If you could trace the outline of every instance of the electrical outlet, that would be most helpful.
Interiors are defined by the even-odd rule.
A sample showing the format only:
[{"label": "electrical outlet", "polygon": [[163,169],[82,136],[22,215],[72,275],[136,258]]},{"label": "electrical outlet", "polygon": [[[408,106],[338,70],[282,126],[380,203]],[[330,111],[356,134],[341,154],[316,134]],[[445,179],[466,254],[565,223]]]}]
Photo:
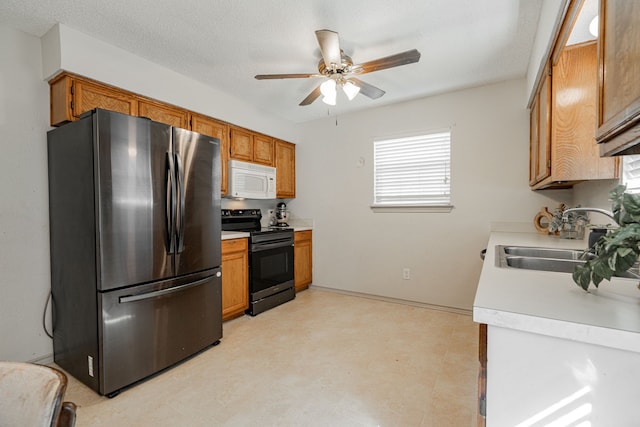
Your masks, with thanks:
[{"label": "electrical outlet", "polygon": [[408,268],[404,268],[402,272],[402,278],[405,280],[409,280],[411,278],[410,275],[410,269]]}]

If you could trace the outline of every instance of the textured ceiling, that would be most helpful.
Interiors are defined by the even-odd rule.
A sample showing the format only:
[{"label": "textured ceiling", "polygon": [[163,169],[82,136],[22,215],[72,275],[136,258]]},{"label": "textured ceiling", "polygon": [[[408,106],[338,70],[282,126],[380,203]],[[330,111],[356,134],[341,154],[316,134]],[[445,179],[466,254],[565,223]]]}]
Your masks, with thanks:
[{"label": "textured ceiling", "polygon": [[[538,22],[542,0],[273,0],[1,0],[0,5],[0,23],[40,37],[58,22],[233,95],[273,114],[294,122],[301,122],[459,89],[525,76]],[[305,108],[297,105],[322,81],[318,79],[275,80],[257,81],[252,77],[257,74],[316,72],[320,54],[314,30],[328,29],[339,32],[342,49],[358,64],[411,49],[418,49],[422,55],[419,63],[362,75],[361,79],[386,91],[383,97],[374,101],[359,94],[352,102],[340,93],[335,107],[329,107],[319,100]]]}]

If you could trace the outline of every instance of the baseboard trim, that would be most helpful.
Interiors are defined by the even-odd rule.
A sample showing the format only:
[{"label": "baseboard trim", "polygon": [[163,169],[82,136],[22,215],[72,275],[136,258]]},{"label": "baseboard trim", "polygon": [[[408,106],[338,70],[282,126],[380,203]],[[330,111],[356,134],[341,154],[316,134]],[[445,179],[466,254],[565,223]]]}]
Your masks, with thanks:
[{"label": "baseboard trim", "polygon": [[310,285],[308,289],[331,292],[352,296],[376,300],[392,303],[417,307],[454,313],[463,315],[472,316],[472,310],[460,309],[460,308],[444,306],[432,304],[418,302],[407,300],[388,297],[371,294],[352,291],[348,291],[339,289],[315,285]]},{"label": "baseboard trim", "polygon": [[42,365],[50,365],[54,363],[54,357],[52,353],[49,354],[45,355],[44,355],[34,359],[28,361],[28,363],[30,363]]}]

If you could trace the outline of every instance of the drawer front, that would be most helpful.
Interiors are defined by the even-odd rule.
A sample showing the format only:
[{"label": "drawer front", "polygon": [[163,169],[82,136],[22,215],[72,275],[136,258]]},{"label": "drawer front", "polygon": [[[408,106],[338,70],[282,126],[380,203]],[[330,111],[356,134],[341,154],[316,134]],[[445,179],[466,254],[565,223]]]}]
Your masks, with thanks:
[{"label": "drawer front", "polygon": [[306,231],[299,231],[294,233],[294,242],[304,241],[313,239],[312,238],[312,233],[311,229]]},{"label": "drawer front", "polygon": [[222,252],[223,254],[231,252],[248,251],[248,243],[247,238],[241,238],[239,239],[234,239],[222,240]]}]

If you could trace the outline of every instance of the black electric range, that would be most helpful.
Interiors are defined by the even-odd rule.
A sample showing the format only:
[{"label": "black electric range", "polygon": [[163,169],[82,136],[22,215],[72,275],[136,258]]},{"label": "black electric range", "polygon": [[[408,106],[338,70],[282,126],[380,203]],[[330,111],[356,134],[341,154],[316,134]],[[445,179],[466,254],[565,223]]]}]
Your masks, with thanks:
[{"label": "black electric range", "polygon": [[294,238],[293,229],[280,227],[264,228],[260,224],[262,216],[260,209],[222,209],[222,231],[241,231],[250,233],[249,258],[249,292],[250,300],[247,314],[254,316],[295,298],[294,277]]}]

